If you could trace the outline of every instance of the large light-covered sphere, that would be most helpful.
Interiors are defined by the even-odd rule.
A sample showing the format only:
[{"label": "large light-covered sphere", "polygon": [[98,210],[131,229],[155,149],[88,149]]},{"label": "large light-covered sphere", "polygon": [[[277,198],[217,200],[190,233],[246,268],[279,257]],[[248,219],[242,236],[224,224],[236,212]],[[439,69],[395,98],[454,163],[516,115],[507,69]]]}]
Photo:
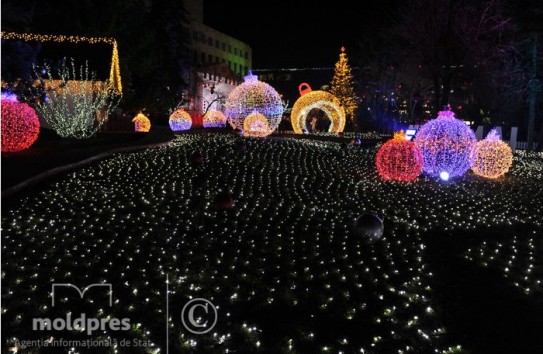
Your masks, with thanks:
[{"label": "large light-covered sphere", "polygon": [[209,110],[203,117],[203,127],[206,128],[211,128],[224,127],[227,123],[227,119],[225,115],[220,111],[214,110]]},{"label": "large light-covered sphere", "polygon": [[252,114],[261,114],[267,121],[267,130],[264,132],[259,132],[258,136],[266,136],[272,133],[279,125],[283,112],[283,106],[281,98],[275,89],[269,85],[258,80],[257,76],[251,75],[245,76],[245,82],[234,89],[230,94],[226,102],[226,115],[231,126],[235,129],[243,130],[244,126],[244,121]]},{"label": "large light-covered sphere", "polygon": [[384,231],[384,225],[382,219],[375,213],[368,213],[360,215],[354,222],[353,227],[354,232],[357,236],[362,237],[371,242],[379,240],[382,236]]},{"label": "large light-covered sphere", "polygon": [[346,121],[344,108],[341,106],[338,98],[329,92],[319,90],[317,91],[312,91],[310,85],[306,83],[299,84],[299,91],[301,96],[295,103],[292,109],[291,116],[291,122],[294,132],[301,135],[306,129],[306,119],[310,111],[314,109],[318,109],[324,112],[331,122],[329,129],[329,132],[341,133],[344,129]]},{"label": "large light-covered sphere", "polygon": [[453,111],[440,111],[437,118],[423,125],[417,133],[415,141],[423,156],[423,171],[431,176],[440,177],[445,171],[450,179],[462,175],[471,168],[475,156],[476,138],[473,132],[467,124],[460,120],[455,118]]},{"label": "large light-covered sphere", "polygon": [[411,141],[406,140],[406,136],[403,132],[394,133],[394,137],[381,146],[376,156],[376,167],[379,174],[383,179],[406,182],[414,181],[421,173],[423,164],[423,158],[421,153],[417,146]]},{"label": "large light-covered sphere", "polygon": [[13,99],[1,99],[1,140],[2,138],[1,149],[2,152],[16,152],[30,147],[38,138],[40,126],[38,117],[33,109],[25,103],[21,103]]},{"label": "large light-covered sphere", "polygon": [[175,111],[170,115],[169,120],[169,124],[172,131],[182,131],[190,129],[192,125],[192,120],[190,114],[181,108]]},{"label": "large light-covered sphere", "polygon": [[472,168],[474,173],[480,176],[492,179],[498,178],[506,173],[512,165],[513,157],[512,151],[508,144],[500,140],[499,134],[493,129],[484,140],[477,142],[475,158]]}]

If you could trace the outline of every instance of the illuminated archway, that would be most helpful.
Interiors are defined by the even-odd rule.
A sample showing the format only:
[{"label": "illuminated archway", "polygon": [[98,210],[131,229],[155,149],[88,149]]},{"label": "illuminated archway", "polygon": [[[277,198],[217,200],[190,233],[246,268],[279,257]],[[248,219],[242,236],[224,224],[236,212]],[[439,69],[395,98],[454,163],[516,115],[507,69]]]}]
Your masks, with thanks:
[{"label": "illuminated archway", "polygon": [[300,134],[306,130],[305,125],[306,117],[312,109],[318,109],[324,112],[331,121],[329,132],[334,132],[338,133],[343,131],[345,126],[345,110],[340,106],[339,101],[335,96],[328,92],[319,90],[317,91],[312,91],[311,87],[306,83],[299,84],[299,91],[301,96],[295,103],[292,109],[291,118],[291,122],[294,132]]}]

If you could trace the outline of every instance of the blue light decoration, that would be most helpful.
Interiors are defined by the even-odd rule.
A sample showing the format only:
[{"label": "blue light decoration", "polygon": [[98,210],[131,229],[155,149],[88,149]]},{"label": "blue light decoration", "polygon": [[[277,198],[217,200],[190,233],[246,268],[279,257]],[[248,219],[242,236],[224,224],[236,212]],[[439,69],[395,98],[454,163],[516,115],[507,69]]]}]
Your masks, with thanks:
[{"label": "blue light decoration", "polygon": [[414,137],[416,134],[417,130],[415,129],[407,129],[405,133],[406,137],[406,140],[411,141]]},{"label": "blue light decoration", "polygon": [[182,131],[190,129],[192,125],[192,120],[190,114],[183,109],[179,108],[170,115],[169,120],[169,124],[172,131]]},{"label": "blue light decoration", "polygon": [[424,124],[419,130],[415,140],[415,143],[419,148],[423,156],[423,170],[427,175],[438,177],[445,180],[463,175],[466,171],[470,169],[475,158],[476,138],[472,130],[463,121],[456,119],[454,113],[449,110],[439,112],[438,117]]},{"label": "blue light decoration", "polygon": [[[235,129],[243,130],[243,134],[247,136],[263,137],[271,134],[279,125],[284,109],[281,98],[275,89],[268,84],[259,81],[257,76],[250,74],[244,78],[245,82],[240,85],[233,90],[228,97],[226,103],[226,115],[231,126]],[[267,121],[267,128],[264,130],[260,128],[252,130],[250,129],[251,125],[244,124],[244,122],[252,113],[255,117],[255,114],[261,114]]]}]

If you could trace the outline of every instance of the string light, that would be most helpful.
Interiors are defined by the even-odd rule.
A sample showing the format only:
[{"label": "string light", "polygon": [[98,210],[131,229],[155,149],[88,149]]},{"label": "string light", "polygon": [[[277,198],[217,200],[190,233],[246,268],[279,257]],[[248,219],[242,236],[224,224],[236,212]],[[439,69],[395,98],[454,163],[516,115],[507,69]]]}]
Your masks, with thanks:
[{"label": "string light", "polygon": [[48,42],[55,42],[59,43],[68,42],[77,44],[81,43],[98,44],[103,43],[112,45],[112,56],[110,68],[110,74],[108,82],[108,89],[114,89],[118,94],[122,94],[122,84],[121,80],[119,59],[117,42],[114,38],[100,37],[69,36],[65,35],[48,35],[24,33],[6,32],[2,31],[0,34],[0,38],[4,40],[17,40],[41,42],[41,43]]},{"label": "string light", "polygon": [[209,110],[203,117],[203,124],[204,128],[211,128],[224,127],[227,123],[227,119],[225,115],[220,111],[214,110]]},{"label": "string light", "polygon": [[421,127],[416,136],[415,141],[423,156],[423,171],[432,176],[441,176],[442,172],[446,172],[447,179],[460,176],[470,169],[474,159],[475,155],[476,138],[472,130],[462,121],[455,118],[452,111],[448,110],[439,112],[438,117],[428,122]]},{"label": "string light", "polygon": [[491,130],[485,139],[478,142],[477,141],[475,158],[472,169],[476,175],[492,179],[498,178],[508,172],[511,167],[513,158],[512,151],[508,144],[500,140],[500,136],[496,130]]},{"label": "string light", "polygon": [[25,103],[21,103],[11,99],[1,99],[1,152],[14,152],[23,150],[28,148],[37,140],[40,129],[40,125],[38,117],[33,109]]},{"label": "string light", "polygon": [[394,138],[387,141],[378,151],[376,157],[376,165],[378,173],[383,179],[407,182],[414,181],[420,174],[422,170],[423,158],[421,153],[418,148],[413,142],[406,140],[406,136],[403,131],[394,134]]},{"label": "string light", "polygon": [[299,84],[299,91],[301,96],[295,103],[292,109],[291,116],[291,123],[295,133],[300,134],[307,131],[306,124],[306,120],[307,116],[312,109],[318,109],[324,112],[331,121],[329,132],[340,133],[338,132],[343,132],[345,125],[345,111],[340,105],[339,101],[335,96],[328,92],[324,91],[312,91],[311,87],[306,83]]},{"label": "string light", "polygon": [[279,125],[282,115],[284,109],[281,98],[275,89],[266,83],[259,81],[257,76],[253,75],[249,75],[245,77],[245,82],[240,85],[233,90],[228,97],[226,103],[226,115],[230,123],[233,128],[242,130],[244,125],[244,120],[251,114],[258,113],[265,117],[267,121],[268,129],[266,132],[259,132],[258,136],[266,136],[272,133]]},{"label": "string light", "polygon": [[139,113],[131,120],[134,124],[135,130],[135,132],[149,132],[151,128],[151,123],[149,119],[143,113]]},{"label": "string light", "polygon": [[190,114],[183,109],[179,108],[170,115],[169,120],[169,124],[172,131],[182,131],[190,129],[192,124],[192,120]]},{"label": "string light", "polygon": [[246,136],[259,137],[263,137],[269,135],[270,127],[269,129],[268,121],[265,116],[259,113],[255,112],[247,116],[248,117],[244,120],[243,127],[244,135]]}]

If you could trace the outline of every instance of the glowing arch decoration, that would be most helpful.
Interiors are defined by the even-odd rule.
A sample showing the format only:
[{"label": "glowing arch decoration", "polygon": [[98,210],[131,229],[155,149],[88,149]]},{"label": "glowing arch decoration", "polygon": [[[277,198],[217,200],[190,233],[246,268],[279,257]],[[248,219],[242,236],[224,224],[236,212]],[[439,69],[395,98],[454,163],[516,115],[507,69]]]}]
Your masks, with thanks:
[{"label": "glowing arch decoration", "polygon": [[378,151],[376,157],[376,167],[379,174],[384,180],[389,180],[407,182],[413,181],[419,176],[422,171],[423,161],[423,157],[420,151],[413,141],[408,141],[403,131],[394,134],[394,138],[387,141]]},{"label": "glowing arch decoration", "polygon": [[169,120],[169,124],[172,131],[182,131],[190,129],[192,125],[192,119],[189,113],[184,110],[185,109],[180,108],[175,111],[170,115]]},{"label": "glowing arch decoration", "polygon": [[132,120],[134,124],[135,128],[135,132],[149,132],[151,128],[151,122],[144,114],[140,113],[139,114],[135,116]]},{"label": "glowing arch decoration", "polygon": [[[226,103],[226,115],[231,126],[236,129],[242,130],[246,119],[251,115],[257,113],[264,117],[267,122],[267,131],[258,131],[258,136],[267,136],[273,132],[279,125],[284,109],[281,98],[275,89],[266,83],[259,81],[257,76],[253,75],[249,75],[245,77],[245,82],[240,85],[233,90],[228,97]],[[244,135],[251,134],[244,131]]]},{"label": "glowing arch decoration", "polygon": [[246,136],[259,137],[263,137],[269,135],[270,128],[267,120],[265,116],[257,112],[253,112],[244,120],[243,127],[244,135]]},{"label": "glowing arch decoration", "polygon": [[468,170],[471,168],[475,155],[476,139],[474,134],[467,124],[456,118],[452,111],[448,110],[439,112],[438,117],[424,124],[419,130],[415,139],[415,143],[420,150],[423,156],[423,171],[429,175],[441,178],[445,180],[463,175]]},{"label": "glowing arch decoration", "polygon": [[33,108],[25,103],[21,103],[14,99],[1,99],[1,152],[17,152],[29,148],[38,138],[40,127],[39,119]]},{"label": "glowing arch decoration", "polygon": [[291,120],[294,132],[301,135],[306,129],[306,118],[311,110],[317,108],[324,112],[331,121],[329,132],[333,132],[338,133],[343,132],[346,122],[344,110],[336,96],[328,92],[319,90],[313,92],[308,83],[301,83],[299,86],[299,91],[301,96],[295,103],[292,109]]},{"label": "glowing arch decoration", "polygon": [[474,173],[480,176],[491,179],[495,179],[505,174],[509,170],[512,165],[513,157],[512,151],[509,145],[500,140],[500,136],[496,130],[491,130],[485,139],[477,142],[476,148],[475,159],[472,168]]},{"label": "glowing arch decoration", "polygon": [[213,128],[222,127],[226,126],[227,122],[227,119],[225,115],[220,111],[214,110],[209,110],[203,117],[203,124],[204,128]]}]

